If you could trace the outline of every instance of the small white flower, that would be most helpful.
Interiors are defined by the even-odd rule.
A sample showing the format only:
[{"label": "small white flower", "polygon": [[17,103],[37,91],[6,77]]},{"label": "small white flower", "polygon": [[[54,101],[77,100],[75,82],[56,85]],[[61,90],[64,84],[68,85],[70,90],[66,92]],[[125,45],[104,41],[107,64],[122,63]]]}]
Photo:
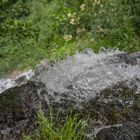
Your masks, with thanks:
[{"label": "small white flower", "polygon": [[75,25],[75,20],[74,19],[70,19],[70,24]]},{"label": "small white flower", "polygon": [[100,0],[98,0],[97,3],[98,6],[100,4]]},{"label": "small white flower", "polygon": [[81,28],[77,28],[76,33],[79,34],[83,31],[82,30]]},{"label": "small white flower", "polygon": [[72,15],[73,14],[69,13],[68,12],[67,17],[71,18],[69,17],[72,17]]},{"label": "small white flower", "polygon": [[82,4],[80,7],[81,11],[84,11],[85,9],[86,4]]}]

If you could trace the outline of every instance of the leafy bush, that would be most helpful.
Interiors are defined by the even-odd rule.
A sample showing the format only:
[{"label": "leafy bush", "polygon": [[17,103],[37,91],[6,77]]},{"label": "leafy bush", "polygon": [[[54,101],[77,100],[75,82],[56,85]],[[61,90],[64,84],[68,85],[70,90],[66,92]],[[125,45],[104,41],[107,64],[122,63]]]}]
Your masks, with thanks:
[{"label": "leafy bush", "polygon": [[131,5],[132,9],[132,13],[134,17],[134,25],[136,29],[135,28],[136,33],[140,36],[140,1],[138,0],[129,0],[129,2]]},{"label": "leafy bush", "polygon": [[131,9],[130,5],[126,3],[122,0],[105,0],[107,1],[101,0],[89,0],[87,1],[81,5],[79,9],[73,13],[69,13],[67,14],[68,18],[63,25],[64,29],[62,28],[61,27],[62,31],[65,31],[64,34],[70,34],[75,38],[83,36],[88,37],[84,35],[90,33],[91,37],[91,40],[95,40],[93,41],[99,44],[98,48],[102,47],[101,46],[114,48],[115,47],[116,47],[122,50],[129,51],[133,51],[138,49],[138,47],[135,42],[137,41],[134,38],[135,34],[132,20],[133,18],[131,15]]},{"label": "leafy bush", "polygon": [[54,117],[52,115],[50,119],[49,119],[44,116],[43,113],[38,113],[37,118],[38,121],[37,121],[39,128],[39,133],[37,134],[33,134],[32,136],[28,136],[24,135],[23,138],[23,140],[33,140],[31,139],[40,140],[81,140],[83,139],[83,135],[86,125],[86,121],[82,120],[78,120],[77,117],[78,116],[73,116],[71,115],[66,117],[65,121],[61,120],[61,118],[60,117],[57,123],[55,121],[56,118],[52,118]]},{"label": "leafy bush", "polygon": [[118,48],[123,51],[132,52],[140,49],[139,45],[140,41],[138,34],[139,30],[139,7],[135,4],[140,2],[137,0],[37,0],[3,0],[0,4],[0,51],[0,75],[14,70],[15,69],[22,69],[29,68],[34,66],[43,58],[47,58],[51,61],[54,61],[56,59],[65,59],[67,52],[71,55],[77,50],[81,50],[88,47],[92,48],[96,52],[100,50],[101,47],[110,48]]}]

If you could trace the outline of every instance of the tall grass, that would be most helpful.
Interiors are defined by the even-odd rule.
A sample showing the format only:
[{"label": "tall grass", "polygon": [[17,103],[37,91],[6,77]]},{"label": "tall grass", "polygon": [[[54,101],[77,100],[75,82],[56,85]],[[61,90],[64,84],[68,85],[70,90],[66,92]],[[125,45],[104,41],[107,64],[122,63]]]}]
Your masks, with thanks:
[{"label": "tall grass", "polygon": [[77,116],[75,114],[74,116],[72,115],[67,116],[64,120],[60,117],[61,118],[56,118],[52,115],[50,115],[51,117],[49,118],[45,117],[42,112],[41,112],[37,114],[38,131],[38,134],[34,134],[31,136],[24,135],[22,140],[55,140],[82,140],[84,136],[84,132],[86,125],[86,121],[84,120],[78,120]]}]

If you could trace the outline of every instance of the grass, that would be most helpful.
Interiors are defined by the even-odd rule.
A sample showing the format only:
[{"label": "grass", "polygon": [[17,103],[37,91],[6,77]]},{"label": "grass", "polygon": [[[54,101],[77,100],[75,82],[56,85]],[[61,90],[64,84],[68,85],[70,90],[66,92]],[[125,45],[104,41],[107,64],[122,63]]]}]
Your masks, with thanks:
[{"label": "grass", "polygon": [[[22,140],[83,140],[84,135],[84,131],[87,125],[86,121],[84,120],[78,120],[78,119],[77,115],[71,115],[67,116],[64,120],[60,117],[56,117],[54,120],[54,117],[51,113],[50,118],[45,117],[43,113],[41,112],[40,111],[37,115],[37,119],[38,129],[39,129],[37,134],[34,134],[30,136],[24,134]],[[58,119],[56,124],[56,118]]]}]

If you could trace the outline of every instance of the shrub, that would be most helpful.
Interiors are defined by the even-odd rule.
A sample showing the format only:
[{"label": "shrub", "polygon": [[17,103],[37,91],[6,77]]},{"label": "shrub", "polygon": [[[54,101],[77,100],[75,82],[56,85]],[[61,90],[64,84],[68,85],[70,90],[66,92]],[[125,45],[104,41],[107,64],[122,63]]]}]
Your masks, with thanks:
[{"label": "shrub", "polygon": [[15,69],[23,69],[33,67],[43,58],[47,58],[51,61],[54,61],[56,59],[61,59],[65,58],[65,53],[73,54],[76,49],[81,50],[88,47],[92,48],[94,51],[98,52],[101,47],[110,48],[118,48],[123,51],[132,52],[140,49],[139,45],[140,41],[138,34],[139,30],[139,7],[135,4],[140,2],[136,0],[37,0],[39,1],[33,0],[28,1],[26,0],[3,0],[0,4],[0,13],[1,11],[0,20],[0,68],[0,75],[14,70]]}]

